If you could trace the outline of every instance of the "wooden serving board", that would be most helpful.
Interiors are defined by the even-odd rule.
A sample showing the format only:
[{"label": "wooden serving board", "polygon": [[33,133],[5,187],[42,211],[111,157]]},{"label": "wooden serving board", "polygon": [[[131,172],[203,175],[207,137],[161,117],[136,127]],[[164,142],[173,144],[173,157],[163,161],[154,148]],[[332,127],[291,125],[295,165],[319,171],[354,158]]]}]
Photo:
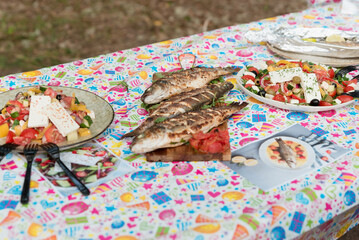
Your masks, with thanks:
[{"label": "wooden serving board", "polygon": [[[177,147],[160,149],[147,153],[146,152],[146,157],[148,162],[161,162],[184,161],[231,161],[231,152],[230,148],[223,153],[217,153],[213,154],[209,153],[202,153],[198,151],[193,148],[188,144],[182,145]],[[218,127],[222,130],[228,130],[227,121]]]}]

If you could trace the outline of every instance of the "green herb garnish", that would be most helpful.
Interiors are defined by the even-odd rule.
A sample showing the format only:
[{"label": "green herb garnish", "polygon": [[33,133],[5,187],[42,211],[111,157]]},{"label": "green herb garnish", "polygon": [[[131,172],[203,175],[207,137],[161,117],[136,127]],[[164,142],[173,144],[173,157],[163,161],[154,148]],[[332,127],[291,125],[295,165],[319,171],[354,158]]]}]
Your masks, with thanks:
[{"label": "green herb garnish", "polygon": [[19,122],[20,121],[16,119],[16,121],[15,119],[12,126],[14,127],[20,124]]},{"label": "green herb garnish", "polygon": [[154,122],[156,123],[160,123],[166,120],[168,118],[163,117],[160,117],[156,118]]},{"label": "green herb garnish", "polygon": [[46,88],[41,86],[39,87],[40,91],[44,92],[48,89]]},{"label": "green herb garnish", "polygon": [[74,103],[76,104],[80,104],[79,99],[78,101],[77,97],[75,97],[75,102]]},{"label": "green herb garnish", "polygon": [[10,114],[11,116],[11,118],[14,118],[12,119],[16,118],[20,115],[19,112],[15,111],[17,112],[14,112]]}]

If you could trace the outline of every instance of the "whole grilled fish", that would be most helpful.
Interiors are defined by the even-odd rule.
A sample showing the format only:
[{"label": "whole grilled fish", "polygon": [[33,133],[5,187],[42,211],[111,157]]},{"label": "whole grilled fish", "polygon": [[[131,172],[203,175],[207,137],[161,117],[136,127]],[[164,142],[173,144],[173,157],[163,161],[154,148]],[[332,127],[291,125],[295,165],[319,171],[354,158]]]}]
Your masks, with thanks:
[{"label": "whole grilled fish", "polygon": [[141,134],[136,137],[130,147],[134,153],[143,153],[150,152],[159,148],[174,147],[184,144],[192,137],[192,134],[202,131],[203,132],[207,132],[212,128],[220,125],[233,114],[239,111],[249,104],[247,103],[232,103],[228,105],[193,111],[178,115],[172,118],[168,119],[161,123],[157,124],[146,130]]},{"label": "whole grilled fish", "polygon": [[282,159],[286,161],[286,162],[290,168],[295,168],[296,166],[296,155],[293,149],[289,146],[280,138],[277,138],[275,139],[279,145],[279,149],[278,150]]},{"label": "whole grilled fish", "polygon": [[212,103],[216,99],[220,98],[234,87],[233,83],[227,82],[223,82],[223,83],[207,85],[207,86],[187,92],[184,92],[169,99],[165,101],[161,102],[157,109],[153,112],[150,115],[140,126],[133,131],[124,135],[123,138],[126,137],[136,136],[155,124],[157,119],[165,120],[165,119],[173,117],[177,115],[197,109],[206,104]]},{"label": "whole grilled fish", "polygon": [[231,68],[211,68],[197,67],[178,72],[174,72],[173,74],[164,77],[154,82],[144,93],[141,97],[141,100],[146,104],[155,104],[169,98],[182,92],[189,91],[196,88],[200,88],[204,86],[211,81],[223,75],[229,74],[238,71],[238,70]]}]

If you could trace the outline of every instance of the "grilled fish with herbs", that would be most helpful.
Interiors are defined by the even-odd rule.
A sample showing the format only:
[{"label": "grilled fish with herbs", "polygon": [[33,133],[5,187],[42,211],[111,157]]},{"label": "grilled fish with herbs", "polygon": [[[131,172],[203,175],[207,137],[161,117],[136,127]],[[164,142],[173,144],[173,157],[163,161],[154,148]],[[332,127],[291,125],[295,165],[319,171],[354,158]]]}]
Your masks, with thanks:
[{"label": "grilled fish with herbs", "polygon": [[160,104],[155,111],[151,113],[149,117],[137,128],[133,131],[124,135],[123,138],[128,137],[136,136],[155,124],[164,120],[186,112],[188,112],[199,108],[207,104],[210,104],[222,96],[233,88],[235,86],[229,82],[224,82],[222,83],[209,85],[202,88],[192,90],[192,91],[182,93],[160,103]]},{"label": "grilled fish with herbs", "polygon": [[217,127],[233,114],[239,111],[249,104],[247,103],[238,103],[234,102],[226,106],[214,107],[185,113],[166,120],[164,122],[157,124],[146,130],[135,138],[130,147],[134,153],[146,153],[160,148],[173,147],[179,146],[187,142],[192,136],[192,134],[202,131],[203,132],[207,132],[214,127]]},{"label": "grilled fish with herbs", "polygon": [[236,72],[237,70],[230,67],[226,68],[212,68],[196,67],[193,68],[177,72],[159,79],[152,84],[144,93],[141,97],[141,100],[146,104],[155,104],[160,102],[173,96],[196,88],[200,88],[204,86],[213,80],[221,76]]},{"label": "grilled fish with herbs", "polygon": [[296,154],[293,149],[289,146],[280,138],[275,138],[275,139],[279,145],[279,146],[278,150],[281,157],[288,165],[291,168],[296,168]]}]

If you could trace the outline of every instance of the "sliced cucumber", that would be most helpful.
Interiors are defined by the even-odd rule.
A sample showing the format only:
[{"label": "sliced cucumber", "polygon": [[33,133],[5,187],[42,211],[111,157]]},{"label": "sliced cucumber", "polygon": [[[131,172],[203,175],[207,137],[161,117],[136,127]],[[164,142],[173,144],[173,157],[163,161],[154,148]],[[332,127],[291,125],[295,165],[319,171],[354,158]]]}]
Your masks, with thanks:
[{"label": "sliced cucumber", "polygon": [[91,183],[97,181],[97,177],[96,174],[94,174],[89,176],[85,179],[85,183]]},{"label": "sliced cucumber", "polygon": [[54,170],[56,169],[53,167],[51,168],[50,169],[47,173],[47,175],[52,176],[56,175],[58,172]]},{"label": "sliced cucumber", "polygon": [[85,116],[83,121],[80,125],[81,128],[89,128],[92,124],[93,122],[90,116],[87,115]]},{"label": "sliced cucumber", "polygon": [[71,187],[71,184],[66,180],[56,180],[57,184],[58,184],[62,187]]}]

